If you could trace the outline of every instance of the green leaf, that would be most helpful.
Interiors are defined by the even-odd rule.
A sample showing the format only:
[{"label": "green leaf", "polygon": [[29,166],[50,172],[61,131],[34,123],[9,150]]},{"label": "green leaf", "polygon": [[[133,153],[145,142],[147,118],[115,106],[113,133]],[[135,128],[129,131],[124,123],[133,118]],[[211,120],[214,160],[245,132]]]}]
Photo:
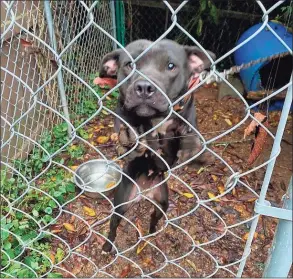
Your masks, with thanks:
[{"label": "green leaf", "polygon": [[57,206],[55,202],[56,201],[50,200],[48,204],[50,207],[54,209],[55,208],[57,208]]},{"label": "green leaf", "polygon": [[33,209],[32,212],[33,216],[38,217],[39,216],[39,212],[37,210]]},{"label": "green leaf", "polygon": [[203,22],[203,21],[200,17],[198,23],[197,27],[197,31],[196,32],[198,36],[200,36],[202,32]]},{"label": "green leaf", "polygon": [[8,241],[6,241],[3,246],[4,250],[8,250],[11,249],[11,245],[12,246],[10,242]]},{"label": "green leaf", "polygon": [[219,20],[218,15],[218,11],[215,5],[213,4],[211,5],[210,14],[215,24],[218,24]]},{"label": "green leaf", "polygon": [[66,188],[67,192],[75,192],[75,184],[70,182],[66,185]]},{"label": "green leaf", "polygon": [[46,207],[48,208],[45,208],[44,212],[48,214],[52,214],[52,208],[50,207]]},{"label": "green leaf", "polygon": [[207,4],[207,0],[200,0],[200,12],[201,12],[205,11]]},{"label": "green leaf", "polygon": [[57,273],[52,272],[48,274],[47,277],[48,278],[62,278],[62,274],[58,273]]},{"label": "green leaf", "polygon": [[54,197],[58,197],[62,195],[63,194],[59,191],[55,191],[53,194]]}]

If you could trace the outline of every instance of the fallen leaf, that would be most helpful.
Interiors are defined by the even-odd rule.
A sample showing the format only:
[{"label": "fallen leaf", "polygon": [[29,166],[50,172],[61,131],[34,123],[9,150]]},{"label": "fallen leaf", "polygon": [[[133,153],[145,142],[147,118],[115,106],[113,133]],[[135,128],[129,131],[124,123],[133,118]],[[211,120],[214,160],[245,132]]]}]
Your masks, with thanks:
[{"label": "fallen leaf", "polygon": [[75,232],[76,231],[73,225],[69,223],[63,223],[63,225],[67,231],[71,232]]},{"label": "fallen leaf", "polygon": [[197,172],[197,174],[199,174],[205,170],[204,166],[203,168],[202,166]]},{"label": "fallen leaf", "polygon": [[112,124],[108,124],[108,127],[113,128],[114,126],[114,124],[110,123]]},{"label": "fallen leaf", "polygon": [[114,180],[113,182],[109,182],[106,186],[105,188],[108,189],[113,187],[116,183]]},{"label": "fallen leaf", "polygon": [[220,183],[217,187],[219,192],[221,193],[219,194],[223,194],[225,192],[225,188],[223,184]]},{"label": "fallen leaf", "polygon": [[[243,240],[247,240],[249,235],[249,232],[248,232],[246,233],[242,236],[242,238]],[[255,231],[253,238],[255,239],[258,235],[257,231],[256,233]]]},{"label": "fallen leaf", "polygon": [[96,212],[91,208],[86,206],[83,206],[83,209],[86,215],[93,217],[96,216]]},{"label": "fallen leaf", "polygon": [[216,198],[216,197],[212,192],[208,192],[208,197],[211,199],[213,199],[213,201],[218,201],[219,203],[220,199]]},{"label": "fallen leaf", "polygon": [[127,264],[122,270],[122,271],[118,277],[120,278],[124,278],[127,277],[127,276],[130,272],[131,271],[131,267],[130,264]]},{"label": "fallen leaf", "polygon": [[[259,126],[258,122],[257,122],[253,119],[249,125],[244,131],[244,138],[245,140],[246,136],[248,136],[252,134],[252,133],[257,129],[255,128]],[[267,117],[262,114],[257,112],[255,113],[254,114],[254,118],[258,120],[261,123],[266,119],[266,118]]]},{"label": "fallen leaf", "polygon": [[71,166],[70,169],[72,169],[74,171],[79,167],[77,166]]},{"label": "fallen leaf", "polygon": [[63,231],[60,229],[52,229],[54,230],[49,231],[54,234],[54,233],[58,233]]},{"label": "fallen leaf", "polygon": [[188,198],[192,198],[195,196],[193,194],[189,193],[182,193],[182,195]]},{"label": "fallen leaf", "polygon": [[[247,162],[250,165],[259,157],[265,145],[267,138],[268,133],[267,132],[263,127],[260,127],[256,135],[250,155]],[[268,122],[267,120],[264,124],[265,127],[268,127]]]},{"label": "fallen leaf", "polygon": [[109,137],[107,136],[101,136],[97,138],[97,142],[100,144],[104,144],[108,142],[109,141]]},{"label": "fallen leaf", "polygon": [[71,272],[72,274],[76,275],[81,272],[83,266],[80,262],[76,261],[74,261],[74,266]]},{"label": "fallen leaf", "polygon": [[211,176],[214,182],[215,182],[219,179],[218,178],[217,176],[212,174]]},{"label": "fallen leaf", "polygon": [[146,267],[150,265],[154,265],[154,263],[152,259],[153,258],[147,257],[148,258],[144,259],[143,263],[144,267]]},{"label": "fallen leaf", "polygon": [[114,133],[110,136],[111,140],[111,141],[116,142],[117,142],[119,138],[117,133]]},{"label": "fallen leaf", "polygon": [[144,243],[140,243],[137,248],[137,255],[141,253],[141,251],[149,244],[146,242],[142,242]]},{"label": "fallen leaf", "polygon": [[225,122],[230,126],[232,126],[233,125],[230,119],[226,118],[225,117]]},{"label": "fallen leaf", "polygon": [[188,259],[186,259],[187,263],[196,271],[197,271],[197,269],[194,263]]},{"label": "fallen leaf", "polygon": [[109,114],[106,110],[102,110],[102,113],[105,115],[109,115]]},{"label": "fallen leaf", "polygon": [[213,120],[217,120],[218,118],[218,117],[215,113],[213,116]]},{"label": "fallen leaf", "polygon": [[52,253],[50,253],[50,258],[53,264],[55,264],[55,255]]},{"label": "fallen leaf", "polygon": [[235,204],[233,208],[238,212],[240,213],[241,217],[246,218],[250,217],[250,213],[247,210],[245,205],[241,204]]}]

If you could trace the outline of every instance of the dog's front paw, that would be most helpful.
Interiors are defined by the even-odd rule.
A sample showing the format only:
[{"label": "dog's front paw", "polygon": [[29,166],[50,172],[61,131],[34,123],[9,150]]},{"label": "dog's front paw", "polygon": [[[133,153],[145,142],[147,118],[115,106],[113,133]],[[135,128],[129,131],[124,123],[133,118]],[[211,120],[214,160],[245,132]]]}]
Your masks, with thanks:
[{"label": "dog's front paw", "polygon": [[112,244],[108,241],[106,241],[102,247],[102,254],[106,254],[111,252],[113,248]]},{"label": "dog's front paw", "polygon": [[[135,146],[137,140],[136,135],[140,135],[139,134],[136,128],[133,128],[133,130],[128,127],[124,125],[120,125],[120,131],[118,137],[118,142],[119,142],[116,149],[119,156],[121,156],[126,153],[130,150]],[[133,150],[124,158],[129,161],[130,161],[137,157],[138,157],[142,156],[145,152],[147,148],[143,145],[139,143],[134,150]],[[146,143],[145,137],[144,139],[140,139],[140,142],[145,143]],[[135,133],[133,131],[134,129]]]}]

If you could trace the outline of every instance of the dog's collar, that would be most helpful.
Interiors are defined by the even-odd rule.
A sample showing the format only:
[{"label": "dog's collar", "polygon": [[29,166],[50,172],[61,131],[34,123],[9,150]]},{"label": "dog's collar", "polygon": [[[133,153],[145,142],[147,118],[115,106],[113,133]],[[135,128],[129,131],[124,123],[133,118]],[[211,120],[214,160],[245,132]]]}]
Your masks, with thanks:
[{"label": "dog's collar", "polygon": [[[177,112],[182,110],[187,102],[194,96],[192,92],[191,94],[190,94],[186,96],[178,103],[172,108]],[[195,86],[199,83],[200,80],[199,77],[195,77],[197,78],[192,78],[189,83],[188,88],[188,90]]]}]

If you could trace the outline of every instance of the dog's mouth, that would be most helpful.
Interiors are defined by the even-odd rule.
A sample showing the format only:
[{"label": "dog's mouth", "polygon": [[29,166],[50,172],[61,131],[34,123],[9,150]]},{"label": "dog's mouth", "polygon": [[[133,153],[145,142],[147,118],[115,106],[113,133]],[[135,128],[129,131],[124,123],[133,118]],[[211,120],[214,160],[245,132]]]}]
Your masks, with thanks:
[{"label": "dog's mouth", "polygon": [[135,110],[136,114],[141,117],[149,117],[153,116],[158,112],[153,108],[144,103],[143,103],[139,105],[135,108]]},{"label": "dog's mouth", "polygon": [[127,91],[125,97],[124,106],[127,110],[135,112],[138,116],[143,117],[149,117],[153,116],[157,114],[161,114],[167,111],[168,111],[169,105],[168,101],[164,95],[161,92],[157,91],[152,94],[150,94],[147,96],[142,96],[138,94],[137,93],[133,88],[133,86],[130,86]]}]

